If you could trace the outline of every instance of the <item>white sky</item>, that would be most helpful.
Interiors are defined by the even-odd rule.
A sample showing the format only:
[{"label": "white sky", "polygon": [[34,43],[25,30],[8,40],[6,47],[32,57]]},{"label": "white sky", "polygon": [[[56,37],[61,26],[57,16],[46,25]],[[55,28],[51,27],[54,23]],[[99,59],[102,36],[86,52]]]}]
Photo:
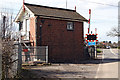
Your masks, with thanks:
[{"label": "white sky", "polygon": [[[89,10],[90,8],[92,12],[91,19],[91,29],[93,32],[94,34],[95,28],[97,28],[98,34],[98,38],[100,41],[104,41],[105,39],[105,41],[109,40],[114,41],[118,41],[118,38],[116,37],[108,37],[106,36],[106,32],[110,31],[112,27],[117,27],[118,25],[118,7],[112,6],[98,4],[100,3],[114,5],[118,6],[118,1],[120,0],[67,0],[67,8],[70,9],[74,9],[76,5],[77,11],[79,13],[87,19],[89,19]],[[0,7],[0,11],[6,11],[2,9],[1,8],[8,8],[11,13],[11,9],[10,11],[11,8],[13,13],[14,11],[14,15],[16,15],[21,7],[22,5],[22,1],[24,0],[8,0],[10,1],[6,0],[0,0]],[[25,0],[26,3],[37,4],[47,6],[63,8],[66,8],[66,0]],[[86,35],[87,31],[88,25],[86,22],[84,25],[84,32]]]}]

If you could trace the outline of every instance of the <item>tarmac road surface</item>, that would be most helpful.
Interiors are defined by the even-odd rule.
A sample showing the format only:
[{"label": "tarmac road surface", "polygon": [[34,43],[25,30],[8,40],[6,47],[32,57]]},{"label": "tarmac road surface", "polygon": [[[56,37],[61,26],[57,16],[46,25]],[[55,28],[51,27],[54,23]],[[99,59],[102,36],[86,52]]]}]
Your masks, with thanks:
[{"label": "tarmac road surface", "polygon": [[103,49],[102,61],[101,65],[100,63],[97,71],[96,76],[95,78],[118,78],[118,63],[120,60],[118,58],[118,49]]}]

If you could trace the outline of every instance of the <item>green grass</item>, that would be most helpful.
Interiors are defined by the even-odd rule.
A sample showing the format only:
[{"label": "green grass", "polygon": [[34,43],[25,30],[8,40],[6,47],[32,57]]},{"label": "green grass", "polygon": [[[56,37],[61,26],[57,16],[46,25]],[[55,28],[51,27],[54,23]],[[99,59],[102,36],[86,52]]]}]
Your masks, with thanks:
[{"label": "green grass", "polygon": [[99,49],[97,49],[97,53],[101,53],[102,51]]}]

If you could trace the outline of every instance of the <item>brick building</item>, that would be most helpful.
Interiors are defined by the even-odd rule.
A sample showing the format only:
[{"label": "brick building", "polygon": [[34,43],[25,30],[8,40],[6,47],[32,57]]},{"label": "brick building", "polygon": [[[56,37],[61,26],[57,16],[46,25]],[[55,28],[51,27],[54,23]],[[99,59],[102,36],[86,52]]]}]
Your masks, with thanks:
[{"label": "brick building", "polygon": [[30,42],[31,46],[48,46],[48,58],[49,62],[80,62],[78,61],[84,58],[84,53],[83,49],[84,44],[83,39],[84,41],[84,35],[83,37],[84,32],[83,29],[84,31],[83,23],[88,21],[86,19],[74,10],[65,9],[52,7],[43,6],[39,5],[24,3],[24,5],[25,9],[21,8],[21,9],[18,14],[15,20],[15,21],[19,23],[19,30],[22,31],[22,35],[25,35],[26,35],[26,38],[23,36],[22,40],[23,39]]}]

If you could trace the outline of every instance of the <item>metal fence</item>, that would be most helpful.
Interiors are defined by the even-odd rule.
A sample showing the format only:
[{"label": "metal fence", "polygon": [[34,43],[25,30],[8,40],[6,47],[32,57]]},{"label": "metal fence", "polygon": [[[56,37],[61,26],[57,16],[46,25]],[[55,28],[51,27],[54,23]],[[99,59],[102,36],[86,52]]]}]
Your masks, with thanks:
[{"label": "metal fence", "polygon": [[48,63],[48,46],[38,46],[34,47],[30,46],[27,47],[23,46],[22,49],[22,63],[29,62],[35,62],[36,61]]},{"label": "metal fence", "polygon": [[84,48],[84,55],[86,59],[96,59],[97,57],[96,47],[94,46],[88,46],[90,47],[87,46],[85,47]]},{"label": "metal fence", "polygon": [[94,46],[90,46],[88,49],[88,50],[90,57],[90,58],[95,59],[96,58],[95,47]]}]

